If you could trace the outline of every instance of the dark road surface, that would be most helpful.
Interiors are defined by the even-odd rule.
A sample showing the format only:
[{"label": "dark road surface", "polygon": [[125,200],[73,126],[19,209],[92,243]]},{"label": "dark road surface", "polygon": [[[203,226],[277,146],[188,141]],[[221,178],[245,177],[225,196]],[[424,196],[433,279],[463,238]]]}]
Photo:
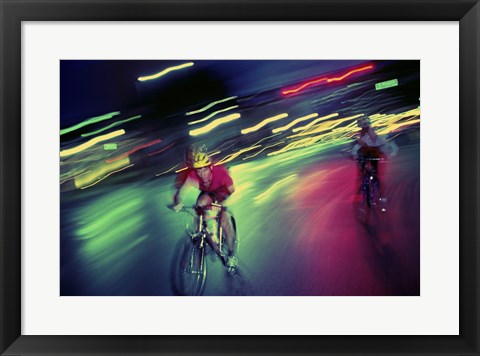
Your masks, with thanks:
[{"label": "dark road surface", "polygon": [[[237,221],[240,243],[240,269],[237,275],[229,277],[220,261],[209,261],[205,295],[252,295],[279,296],[302,295],[329,296],[396,295],[420,295],[420,216],[419,143],[414,142],[401,146],[397,157],[382,165],[384,188],[388,201],[387,212],[381,213],[367,226],[358,221],[353,202],[357,173],[355,163],[336,152],[324,155],[319,160],[298,160],[287,168],[276,161],[276,169],[269,168],[267,176],[263,177],[261,166],[274,158],[267,158],[262,162],[244,164],[230,168],[238,190],[229,201]],[[178,241],[182,238],[187,215],[166,209],[171,200],[173,176],[167,176],[128,184],[99,186],[94,190],[72,192],[62,198],[61,265],[61,295],[171,295],[171,263]],[[286,177],[284,170],[291,177],[277,186],[270,195],[259,198],[275,181]],[[196,192],[186,193],[185,204],[193,204]]]}]

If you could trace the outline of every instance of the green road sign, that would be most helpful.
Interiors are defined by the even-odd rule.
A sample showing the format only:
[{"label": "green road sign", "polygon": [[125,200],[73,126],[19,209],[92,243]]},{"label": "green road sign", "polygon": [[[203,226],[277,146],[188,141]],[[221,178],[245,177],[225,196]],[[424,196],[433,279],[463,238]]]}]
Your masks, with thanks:
[{"label": "green road sign", "polygon": [[398,81],[397,79],[393,79],[388,81],[382,82],[375,84],[375,86],[376,90],[380,90],[391,87],[398,86]]},{"label": "green road sign", "polygon": [[104,144],[104,150],[116,150],[117,148],[117,144],[115,143],[106,143],[108,144]]}]

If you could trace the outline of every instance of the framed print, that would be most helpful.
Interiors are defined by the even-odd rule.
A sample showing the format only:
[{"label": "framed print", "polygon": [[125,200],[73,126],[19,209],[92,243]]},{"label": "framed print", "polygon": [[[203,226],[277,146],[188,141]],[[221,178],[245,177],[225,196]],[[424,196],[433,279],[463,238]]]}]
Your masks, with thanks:
[{"label": "framed print", "polygon": [[202,354],[206,353],[249,354],[421,354],[478,355],[478,167],[479,1],[407,1],[223,2],[43,1],[21,2],[2,0],[1,184],[2,297],[1,354]]}]

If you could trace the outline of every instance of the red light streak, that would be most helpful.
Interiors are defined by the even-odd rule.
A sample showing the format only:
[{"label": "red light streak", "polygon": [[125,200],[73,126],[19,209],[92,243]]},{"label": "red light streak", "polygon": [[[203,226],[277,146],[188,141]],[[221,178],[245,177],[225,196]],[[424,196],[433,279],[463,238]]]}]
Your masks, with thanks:
[{"label": "red light streak", "polygon": [[172,143],[169,145],[159,150],[148,154],[147,156],[152,156],[156,154],[160,153],[171,147],[175,144],[175,143],[176,142]]},{"label": "red light streak", "polygon": [[148,143],[138,146],[127,152],[123,154],[122,155],[112,159],[106,160],[106,163],[111,163],[126,157],[135,152],[141,149],[151,146],[160,142],[161,142],[161,139],[157,139]]},{"label": "red light streak", "polygon": [[292,89],[287,90],[283,90],[282,93],[283,95],[287,95],[291,94],[296,93],[307,87],[326,81],[328,83],[335,81],[340,81],[355,73],[371,69],[375,66],[372,65],[368,65],[368,66],[363,67],[352,70],[343,75],[339,77],[327,78],[329,77],[324,77],[310,81],[304,83],[299,86]]}]

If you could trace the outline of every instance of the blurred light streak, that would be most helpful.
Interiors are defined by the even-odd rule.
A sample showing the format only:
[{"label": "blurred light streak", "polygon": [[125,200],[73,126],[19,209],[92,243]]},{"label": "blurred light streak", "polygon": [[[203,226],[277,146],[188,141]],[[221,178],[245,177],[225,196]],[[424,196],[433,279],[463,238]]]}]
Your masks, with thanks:
[{"label": "blurred light streak", "polygon": [[217,114],[223,112],[228,111],[239,107],[237,105],[226,108],[216,111],[210,114],[206,117],[205,118],[190,122],[188,122],[188,125],[191,125],[206,121],[208,120]]},{"label": "blurred light streak", "polygon": [[263,201],[264,201],[272,195],[279,187],[297,176],[297,174],[293,174],[276,182],[267,190],[263,193],[254,198],[254,199],[257,203]]},{"label": "blurred light streak", "polygon": [[237,119],[241,117],[241,115],[237,113],[235,113],[222,118],[217,119],[213,121],[209,124],[203,127],[198,129],[192,130],[188,133],[192,136],[196,136],[207,133],[208,132],[219,126],[219,125],[227,123]]},{"label": "blurred light streak", "polygon": [[298,159],[302,157],[311,155],[316,154],[326,149],[326,145],[322,144],[323,145],[318,145],[302,149],[303,150],[299,151],[290,152],[279,160],[279,163],[281,163],[289,161],[294,159]]},{"label": "blurred light streak", "polygon": [[184,167],[180,169],[175,171],[175,173],[180,173],[178,172],[184,171],[188,169],[188,167]]},{"label": "blurred light streak", "polygon": [[312,113],[312,114],[301,117],[296,119],[287,125],[286,125],[282,127],[276,128],[272,130],[272,133],[276,133],[281,132],[287,130],[292,127],[299,122],[305,121],[310,119],[315,118],[318,116],[318,113]]},{"label": "blurred light streak", "polygon": [[292,132],[296,132],[300,131],[305,130],[311,127],[319,122],[327,120],[331,118],[339,116],[339,114],[338,113],[334,113],[332,114],[318,118],[306,125],[298,128],[292,129]]},{"label": "blurred light streak", "polygon": [[106,127],[90,133],[82,134],[81,137],[87,137],[95,135],[109,129],[120,125],[124,123],[129,122],[142,117],[142,115],[137,115],[128,119],[118,121],[114,123],[113,123]]},{"label": "blurred light streak", "polygon": [[111,118],[116,115],[120,114],[120,112],[112,112],[110,113],[88,119],[78,124],[71,127],[60,130],[60,135],[62,135],[76,130],[87,125],[103,121]]},{"label": "blurred light streak", "polygon": [[231,161],[240,155],[245,152],[247,152],[256,148],[261,147],[261,145],[255,145],[257,146],[253,146],[239,150],[239,151],[232,154],[228,155],[218,162],[214,164],[217,165],[218,165],[226,163]]},{"label": "blurred light streak", "polygon": [[133,164],[131,164],[127,166],[114,171],[110,172],[103,177],[98,180],[95,182],[87,186],[81,187],[81,189],[85,189],[95,185],[100,182],[102,181],[111,175],[117,173],[126,169],[133,166]]},{"label": "blurred light streak", "polygon": [[310,81],[309,81],[291,89],[283,90],[282,93],[283,95],[287,95],[296,93],[310,86],[319,84],[320,83],[325,81],[328,83],[335,81],[340,81],[355,73],[364,71],[373,68],[373,65],[370,65],[352,70],[343,75],[339,77],[327,78],[329,77],[324,77]]},{"label": "blurred light streak", "polygon": [[83,175],[90,173],[92,171],[87,171],[86,168],[78,172],[67,173],[62,175],[61,176],[61,180],[60,185],[72,179],[74,179]]},{"label": "blurred light streak", "polygon": [[148,157],[155,155],[162,152],[166,150],[176,144],[175,143],[175,142],[172,143],[168,145],[169,146],[164,147],[161,149],[157,151],[147,154]]},{"label": "blurred light streak", "polygon": [[121,155],[115,158],[106,160],[106,163],[111,163],[117,161],[126,157],[139,150],[144,148],[149,147],[158,143],[161,142],[161,139],[157,139],[148,143],[138,146],[129,151],[128,151]]},{"label": "blurred light streak", "polygon": [[268,162],[260,165],[256,165],[252,167],[245,170],[244,172],[250,172],[248,173],[260,171],[273,165],[272,164],[270,161],[266,161]]},{"label": "blurred light streak", "polygon": [[169,169],[163,172],[156,174],[157,177],[163,175],[172,171],[180,164],[176,164],[176,165]]},{"label": "blurred light streak", "polygon": [[361,72],[373,68],[373,65],[369,65],[367,66],[352,70],[348,72],[344,75],[339,77],[331,78],[327,80],[328,82],[339,81],[340,81],[355,73]]},{"label": "blurred light streak", "polygon": [[258,124],[249,128],[241,130],[241,133],[244,134],[250,133],[256,131],[262,127],[266,125],[271,122],[272,122],[288,117],[288,115],[287,113],[283,113],[278,115],[265,119]]},{"label": "blurred light streak", "polygon": [[[131,224],[128,222],[134,211],[141,208],[141,200],[138,198],[131,198],[130,200],[116,198],[118,199],[108,199],[101,201],[94,205],[90,205],[88,211],[78,217],[78,220],[84,223],[82,227],[78,228],[77,232],[79,240],[90,240],[97,237],[105,236],[112,231],[112,227],[116,227],[119,223],[123,222],[128,224],[130,228],[121,227],[123,231],[130,231],[136,227],[135,224]],[[105,242],[107,241],[98,239],[96,243]],[[97,248],[105,247],[103,243]],[[113,233],[112,236],[118,236],[118,233]]]},{"label": "blurred light streak", "polygon": [[60,152],[60,157],[64,157],[78,153],[100,142],[108,140],[122,135],[126,132],[122,129],[121,129],[105,135],[97,137],[86,142],[76,147],[69,149],[64,150]]},{"label": "blurred light streak", "polygon": [[256,153],[250,156],[248,156],[242,159],[244,160],[252,158],[256,156],[267,149],[281,144],[285,142],[286,141],[280,141],[280,142],[267,146],[263,148]]},{"label": "blurred light streak", "polygon": [[187,112],[186,114],[187,116],[206,111],[207,110],[213,106],[217,104],[222,103],[227,101],[232,100],[237,98],[237,96],[234,96],[230,97],[216,101],[215,101],[200,109],[195,111]]},{"label": "blurred light streak", "polygon": [[256,142],[254,145],[256,145],[263,141],[276,136],[281,135],[278,133],[271,135],[263,138]]},{"label": "blurred light streak", "polygon": [[233,204],[242,199],[244,199],[245,195],[248,191],[253,186],[253,182],[247,182],[242,184],[235,187],[235,192],[225,202],[225,204],[229,206]]},{"label": "blurred light streak", "polygon": [[[287,152],[288,151],[295,149],[302,148],[316,143],[321,137],[316,136],[316,137],[311,138],[311,137],[298,140],[295,141],[290,143],[286,146],[280,150],[268,153],[267,156],[272,156]],[[322,136],[324,135],[319,135]]]},{"label": "blurred light streak", "polygon": [[411,120],[397,124],[394,124],[389,126],[382,130],[378,130],[378,135],[387,134],[396,130],[403,127],[412,125],[420,122],[420,119],[414,119],[416,120]]},{"label": "blurred light streak", "polygon": [[92,183],[96,181],[100,178],[109,173],[123,168],[131,164],[129,157],[125,158],[111,164],[106,164],[102,165],[98,168],[93,170],[88,174],[83,174],[79,176],[75,177],[74,183],[76,188],[81,188]]},{"label": "blurred light streak", "polygon": [[189,67],[194,65],[194,63],[193,62],[190,62],[176,66],[173,66],[165,69],[162,71],[152,75],[139,77],[138,80],[141,81],[146,81],[156,79],[164,75],[169,73],[169,72],[178,70]]},{"label": "blurred light streak", "polygon": [[208,156],[211,157],[212,157],[221,153],[221,151],[215,151],[217,152],[209,153],[208,152]]},{"label": "blurred light streak", "polygon": [[320,124],[313,127],[311,127],[307,130],[303,130],[301,133],[287,137],[289,138],[293,138],[295,137],[309,135],[323,131],[331,130],[340,124],[346,121],[351,121],[363,115],[355,115],[348,117],[344,118],[326,122],[324,122]]}]

